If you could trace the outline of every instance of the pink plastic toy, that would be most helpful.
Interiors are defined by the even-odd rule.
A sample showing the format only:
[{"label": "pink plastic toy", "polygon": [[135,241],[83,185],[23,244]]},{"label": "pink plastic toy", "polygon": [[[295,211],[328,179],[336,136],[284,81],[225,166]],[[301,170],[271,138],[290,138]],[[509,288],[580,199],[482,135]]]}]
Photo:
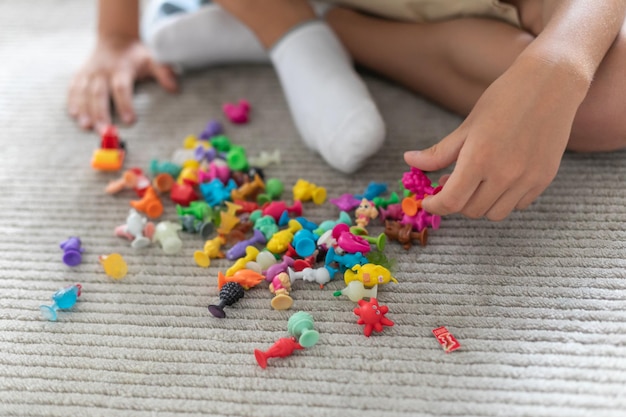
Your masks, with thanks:
[{"label": "pink plastic toy", "polygon": [[349,231],[349,226],[343,223],[340,223],[333,228],[332,233],[332,237],[337,240],[337,244],[340,248],[349,253],[355,253],[359,252],[364,254],[372,251],[369,242],[363,238],[354,234]]},{"label": "pink plastic toy", "polygon": [[223,105],[223,111],[227,118],[233,123],[238,124],[242,124],[247,123],[249,119],[250,105],[248,101],[243,99],[236,104],[231,103],[227,103]]},{"label": "pink plastic toy", "polygon": [[292,206],[288,207],[284,201],[277,201],[271,202],[266,205],[262,206],[262,212],[263,216],[268,215],[274,218],[277,223],[285,211],[296,216],[302,216],[302,204],[300,200],[296,200]]}]

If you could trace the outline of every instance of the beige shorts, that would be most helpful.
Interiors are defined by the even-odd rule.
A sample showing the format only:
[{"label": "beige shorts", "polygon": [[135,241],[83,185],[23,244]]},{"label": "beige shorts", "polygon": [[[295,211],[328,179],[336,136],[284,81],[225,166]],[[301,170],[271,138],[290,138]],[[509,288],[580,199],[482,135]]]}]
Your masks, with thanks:
[{"label": "beige shorts", "polygon": [[375,15],[391,19],[421,23],[465,17],[484,17],[498,19],[519,27],[520,23],[516,7],[497,0],[327,0],[327,1],[343,5]]}]

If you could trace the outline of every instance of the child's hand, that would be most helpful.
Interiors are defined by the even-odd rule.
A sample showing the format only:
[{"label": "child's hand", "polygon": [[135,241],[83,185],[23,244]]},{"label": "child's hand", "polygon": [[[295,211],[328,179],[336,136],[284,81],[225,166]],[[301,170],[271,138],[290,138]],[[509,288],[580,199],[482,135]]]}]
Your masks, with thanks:
[{"label": "child's hand", "polygon": [[132,103],[133,86],[136,80],[152,77],[166,90],[172,92],[176,91],[177,87],[176,79],[171,69],[166,66],[158,64],[152,59],[147,48],[136,40],[112,39],[100,39],[93,53],[71,82],[68,94],[67,108],[69,113],[83,129],[98,129],[104,125],[111,123],[110,99],[112,98],[118,113],[124,123],[131,123],[136,119]]},{"label": "child's hand", "polygon": [[486,90],[464,122],[453,132],[435,145],[423,151],[410,151],[405,154],[405,160],[410,165],[426,171],[442,169],[456,161],[456,165],[450,177],[441,179],[446,183],[441,192],[422,201],[425,211],[440,215],[459,213],[471,218],[485,217],[495,221],[503,220],[515,209],[524,209],[534,201],[549,185],[557,174],[561,159],[567,145],[575,113],[586,92],[586,88],[570,74],[544,61],[527,62],[519,60]]}]

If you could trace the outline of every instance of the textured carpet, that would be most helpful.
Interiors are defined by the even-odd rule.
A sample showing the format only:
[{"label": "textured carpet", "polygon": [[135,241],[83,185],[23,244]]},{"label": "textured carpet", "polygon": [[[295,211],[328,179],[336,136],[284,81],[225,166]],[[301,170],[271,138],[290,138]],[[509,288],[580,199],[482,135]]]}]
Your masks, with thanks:
[{"label": "textured carpet", "polygon": [[[398,261],[395,274],[400,283],[381,288],[379,298],[397,325],[366,339],[352,311],[354,303],[330,295],[343,284],[337,280],[323,290],[298,280],[292,293],[295,302],[291,311],[275,312],[269,307],[270,293],[264,288],[253,289],[220,320],[209,315],[205,306],[217,300],[216,275],[231,263],[217,260],[208,270],[195,266],[191,254],[203,246],[199,237],[185,234],[182,254],[167,257],[158,246],[136,251],[112,233],[114,227],[124,222],[133,194],[105,195],[103,187],[114,175],[95,173],[88,164],[99,138],[76,128],[64,113],[65,90],[70,78],[91,51],[95,11],[92,2],[77,0],[0,1],[0,234],[0,416],[360,416],[567,416],[622,417],[626,415],[626,154],[566,155],[557,179],[535,205],[503,222],[472,221],[456,216],[443,219],[441,229],[433,232],[428,246],[407,251],[392,243],[385,252]],[[135,99],[140,122],[122,132],[129,149],[127,165],[147,168],[151,158],[168,159],[187,134],[198,133],[211,117],[221,118],[220,104],[246,97],[253,106],[252,123],[242,127],[227,126],[230,137],[252,153],[281,148],[283,164],[266,170],[267,175],[280,178],[290,187],[299,177],[328,188],[330,198],[346,192],[362,192],[369,181],[385,181],[394,189],[404,170],[402,150],[427,146],[453,129],[459,119],[389,83],[368,76],[367,81],[390,130],[386,148],[363,170],[350,178],[330,171],[319,157],[308,153],[296,134],[272,69],[261,67],[214,68],[185,78],[183,93],[172,97],[151,83],[139,87]],[[277,338],[286,336],[287,320],[296,309],[312,313],[321,336],[318,345],[284,359],[274,359],[265,371],[256,364],[252,350],[268,348]],[[83,284],[80,302],[53,322],[43,320],[37,306],[50,303],[53,291],[77,281]],[[85,250],[82,265],[72,269],[62,264],[59,242],[71,235],[81,236]],[[116,282],[103,274],[98,255],[120,252],[129,264],[129,276]],[[430,331],[445,324],[463,347],[446,355]],[[328,204],[317,208],[308,202],[304,215],[315,221],[336,217],[338,210]],[[174,207],[168,202],[163,219],[176,219]]]}]

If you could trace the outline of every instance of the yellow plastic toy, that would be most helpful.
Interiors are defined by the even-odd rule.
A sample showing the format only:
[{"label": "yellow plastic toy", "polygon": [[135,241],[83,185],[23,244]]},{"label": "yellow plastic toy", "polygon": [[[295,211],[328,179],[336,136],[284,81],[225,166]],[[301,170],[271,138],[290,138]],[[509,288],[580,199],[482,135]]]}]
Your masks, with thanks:
[{"label": "yellow plastic toy", "polygon": [[302,225],[298,221],[291,219],[288,223],[288,228],[275,233],[267,244],[267,249],[271,252],[275,254],[280,254],[284,252],[288,249],[288,246],[292,241],[296,232],[302,229]]},{"label": "yellow plastic toy", "polygon": [[121,149],[96,149],[92,156],[91,164],[94,169],[105,171],[119,171],[122,167],[124,161],[125,155],[125,151]]},{"label": "yellow plastic toy", "polygon": [[216,258],[224,258],[225,254],[221,251],[221,247],[225,244],[225,240],[223,236],[218,236],[213,239],[207,240],[204,246],[202,251],[194,251],[194,259],[197,264],[202,267],[209,267],[211,259]]},{"label": "yellow plastic toy", "polygon": [[238,259],[226,272],[227,277],[233,276],[237,272],[246,268],[246,264],[255,260],[256,260],[260,250],[253,246],[247,246],[246,249],[246,255],[243,257]]},{"label": "yellow plastic toy", "polygon": [[398,282],[391,274],[391,272],[386,268],[380,265],[368,263],[364,265],[355,264],[352,268],[345,271],[344,278],[346,285],[353,281],[361,281],[366,288],[371,288],[379,284],[385,284],[391,281],[397,284]]},{"label": "yellow plastic toy", "polygon": [[293,192],[293,200],[306,201],[312,200],[315,204],[319,205],[323,204],[326,198],[327,194],[326,189],[309,182],[302,179],[299,179],[294,186],[292,190]]},{"label": "yellow plastic toy", "polygon": [[106,256],[104,255],[98,257],[99,261],[103,267],[106,274],[112,278],[116,280],[121,279],[125,277],[128,271],[127,264],[121,255],[117,253],[114,253]]}]

